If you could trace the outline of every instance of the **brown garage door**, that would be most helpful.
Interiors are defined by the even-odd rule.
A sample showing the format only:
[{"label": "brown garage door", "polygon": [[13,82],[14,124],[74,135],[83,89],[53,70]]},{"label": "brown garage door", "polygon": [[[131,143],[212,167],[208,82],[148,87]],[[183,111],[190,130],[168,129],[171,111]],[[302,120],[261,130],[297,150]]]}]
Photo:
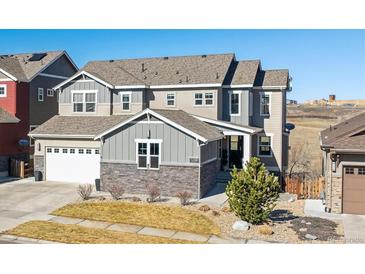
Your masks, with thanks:
[{"label": "brown garage door", "polygon": [[363,167],[344,167],[343,184],[343,213],[356,214],[365,214],[365,166]]}]

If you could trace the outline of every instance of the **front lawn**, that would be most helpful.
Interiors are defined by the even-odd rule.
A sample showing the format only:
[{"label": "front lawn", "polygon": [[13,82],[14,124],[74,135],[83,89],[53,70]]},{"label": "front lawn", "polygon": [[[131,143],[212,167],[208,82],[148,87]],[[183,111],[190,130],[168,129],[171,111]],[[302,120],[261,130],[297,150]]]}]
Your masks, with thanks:
[{"label": "front lawn", "polygon": [[13,229],[5,232],[7,234],[44,240],[51,241],[74,244],[188,244],[199,243],[197,242],[173,239],[129,233],[112,231],[101,229],[88,228],[76,225],[61,224],[45,221],[31,221],[20,225]]},{"label": "front lawn", "polygon": [[115,223],[120,223],[174,230],[190,232],[200,234],[211,234],[216,235],[220,234],[220,229],[211,219],[197,212],[183,208],[174,206],[168,206],[152,204],[146,204],[115,201],[108,201],[102,202],[87,202],[67,205],[52,212],[53,215],[78,218]]}]

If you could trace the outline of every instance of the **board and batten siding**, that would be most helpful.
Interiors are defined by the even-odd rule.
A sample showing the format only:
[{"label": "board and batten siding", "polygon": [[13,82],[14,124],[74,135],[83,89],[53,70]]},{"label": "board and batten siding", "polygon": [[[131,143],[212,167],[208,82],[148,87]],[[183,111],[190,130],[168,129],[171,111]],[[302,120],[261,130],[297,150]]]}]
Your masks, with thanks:
[{"label": "board and batten siding", "polygon": [[126,125],[110,134],[105,137],[103,146],[102,147],[102,161],[107,162],[117,162],[136,163],[136,144],[135,139],[148,139],[148,134],[150,134],[150,139],[162,139],[161,150],[161,163],[166,165],[171,164],[181,165],[188,164],[192,164],[190,160],[192,158],[199,159],[199,148],[195,139],[175,128],[165,123],[132,123],[127,125]]},{"label": "board and batten siding", "polygon": [[210,160],[217,159],[218,157],[218,142],[220,141],[212,141],[207,144],[202,146],[201,149],[201,163],[203,163]]}]

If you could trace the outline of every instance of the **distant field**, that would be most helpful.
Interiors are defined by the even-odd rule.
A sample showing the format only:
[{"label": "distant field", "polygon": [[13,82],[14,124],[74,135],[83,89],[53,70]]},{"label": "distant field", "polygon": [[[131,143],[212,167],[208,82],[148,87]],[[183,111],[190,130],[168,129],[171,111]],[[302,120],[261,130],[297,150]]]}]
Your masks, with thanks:
[{"label": "distant field", "polygon": [[[333,109],[329,109],[325,107],[305,106],[298,106],[294,107],[288,107],[288,115],[287,122],[295,124],[295,129],[290,134],[290,146],[293,148],[297,146],[302,146],[308,143],[309,154],[311,155],[312,163],[312,169],[318,172],[321,170],[321,152],[319,144],[319,134],[323,129],[327,128],[331,125],[335,125],[343,120],[360,113],[364,111],[364,109],[348,108],[343,108],[337,107]],[[297,116],[302,116],[301,118],[297,118]],[[330,117],[333,119],[328,119]],[[319,118],[312,118],[317,117]]]}]

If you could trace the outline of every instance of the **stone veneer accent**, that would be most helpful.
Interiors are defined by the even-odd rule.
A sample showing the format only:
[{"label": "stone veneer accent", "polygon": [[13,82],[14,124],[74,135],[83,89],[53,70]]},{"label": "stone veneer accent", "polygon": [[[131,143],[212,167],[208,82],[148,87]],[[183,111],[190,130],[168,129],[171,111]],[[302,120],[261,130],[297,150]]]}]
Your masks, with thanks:
[{"label": "stone veneer accent", "polygon": [[146,183],[152,183],[157,184],[160,188],[162,196],[174,196],[181,191],[188,191],[192,193],[194,198],[198,198],[199,192],[199,166],[175,166],[161,165],[159,170],[149,170],[137,169],[137,164],[117,163],[105,163],[101,162],[101,172],[100,176],[101,182],[101,190],[106,191],[108,187],[113,184],[122,184],[125,192],[133,194],[146,194]]},{"label": "stone veneer accent", "polygon": [[45,178],[45,163],[44,158],[46,157],[39,155],[35,155],[34,158],[34,172],[37,171],[41,171],[43,176],[43,181]]},{"label": "stone veneer accent", "polygon": [[200,169],[201,169],[200,178],[200,197],[203,197],[208,191],[212,189],[212,188],[215,184],[216,178],[216,176],[220,169],[220,164],[219,160],[216,160],[209,163],[203,165]]},{"label": "stone veneer accent", "polygon": [[326,204],[326,208],[331,210],[332,213],[342,213],[342,169],[343,171],[342,165],[339,165],[336,169],[336,173],[332,173],[331,161],[328,161],[326,169],[325,180],[325,189],[326,197],[325,202]]}]

